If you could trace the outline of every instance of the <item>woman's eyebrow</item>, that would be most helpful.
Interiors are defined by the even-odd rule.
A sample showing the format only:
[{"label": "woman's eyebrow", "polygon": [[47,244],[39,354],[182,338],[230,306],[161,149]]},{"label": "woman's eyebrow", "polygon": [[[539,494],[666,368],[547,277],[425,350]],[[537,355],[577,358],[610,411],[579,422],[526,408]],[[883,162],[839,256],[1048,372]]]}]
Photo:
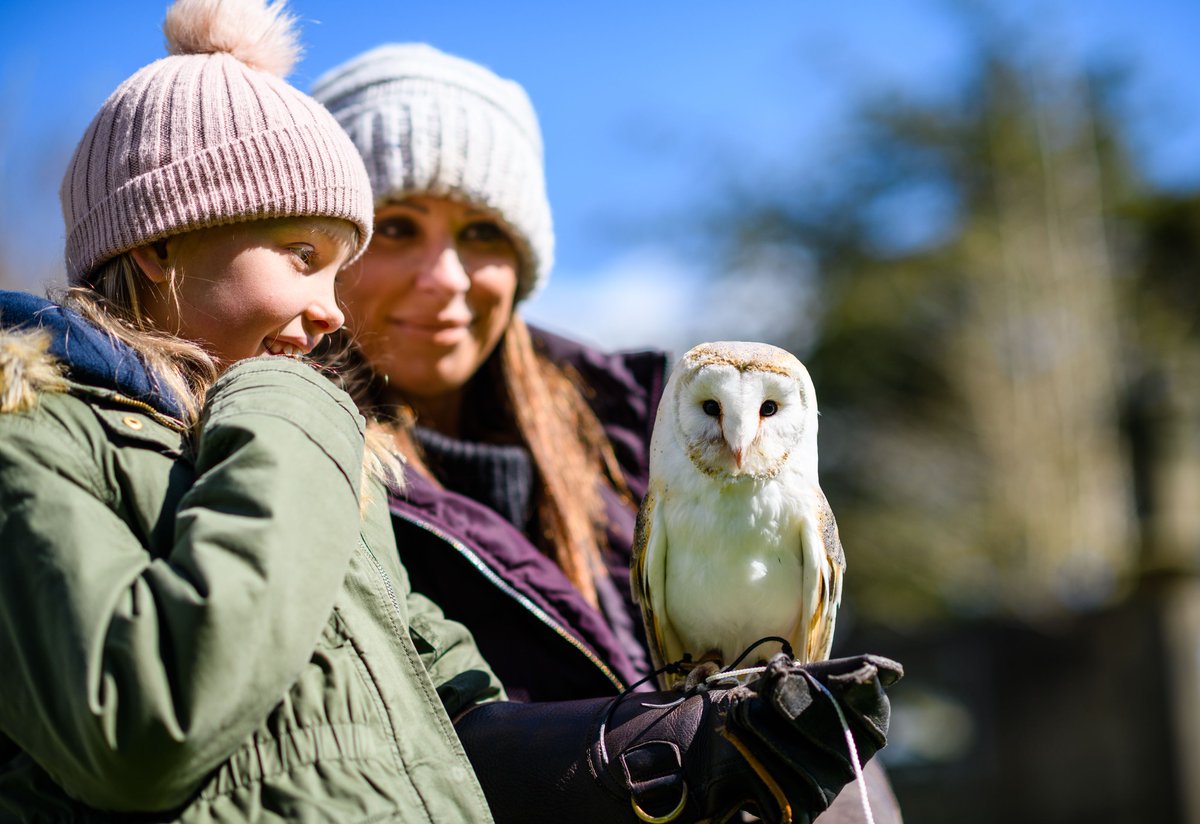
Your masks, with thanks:
[{"label": "woman's eyebrow", "polygon": [[429,210],[426,206],[412,201],[400,199],[402,200],[386,200],[384,206],[394,206],[412,209],[424,214],[428,214]]}]

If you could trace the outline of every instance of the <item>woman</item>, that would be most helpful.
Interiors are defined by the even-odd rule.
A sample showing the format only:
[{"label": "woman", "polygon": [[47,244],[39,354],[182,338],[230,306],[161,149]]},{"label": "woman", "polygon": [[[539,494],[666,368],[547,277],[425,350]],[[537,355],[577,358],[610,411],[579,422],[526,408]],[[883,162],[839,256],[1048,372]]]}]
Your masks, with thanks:
[{"label": "woman", "polygon": [[649,436],[667,367],[666,357],[657,351],[608,356],[525,326],[516,307],[547,280],[554,250],[551,217],[545,193],[539,125],[523,89],[479,66],[422,45],[392,45],[365,53],[320,79],[312,93],[333,112],[358,145],[373,179],[377,203],[375,240],[340,288],[349,314],[348,329],[377,378],[370,404],[380,416],[416,425],[398,432],[398,442],[413,468],[407,492],[391,500],[397,538],[415,586],[469,626],[512,697],[523,700],[563,699],[616,693],[649,674],[644,642],[630,595],[628,565],[637,502],[645,490]]},{"label": "woman", "polygon": [[[630,590],[628,568],[637,503],[646,490],[649,439],[669,362],[661,352],[605,354],[525,325],[518,304],[546,283],[553,259],[553,231],[545,189],[539,125],[524,89],[481,66],[418,43],[379,46],[326,73],[312,89],[358,145],[372,179],[377,204],[373,243],[340,287],[348,315],[347,329],[375,377],[368,405],[390,428],[411,469],[405,493],[392,495],[391,512],[402,559],[416,588],[440,604],[448,616],[466,624],[513,699],[535,701],[606,696],[641,684],[650,673],[644,636]],[[899,810],[881,770],[867,772],[880,821],[900,821]],[[846,821],[860,820],[857,792],[846,792],[830,815]]]}]

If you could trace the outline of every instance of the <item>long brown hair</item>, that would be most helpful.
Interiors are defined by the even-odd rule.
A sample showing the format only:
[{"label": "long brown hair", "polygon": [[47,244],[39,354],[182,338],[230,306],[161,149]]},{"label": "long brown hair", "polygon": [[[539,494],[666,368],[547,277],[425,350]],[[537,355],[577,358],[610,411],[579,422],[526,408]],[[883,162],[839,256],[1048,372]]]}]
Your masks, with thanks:
[{"label": "long brown hair", "polygon": [[629,500],[630,496],[611,444],[583,394],[577,377],[536,350],[526,324],[515,314],[499,348],[496,365],[517,435],[531,453],[537,476],[535,543],[554,560],[591,605],[598,605],[594,576],[604,568],[601,552],[607,521],[601,489],[603,483]]},{"label": "long brown hair", "polygon": [[[486,443],[520,444],[529,450],[535,471],[534,515],[529,534],[536,547],[555,562],[589,603],[598,606],[595,579],[603,568],[602,552],[607,521],[602,489],[606,486],[628,501],[633,501],[612,447],[601,424],[585,398],[582,380],[570,369],[553,362],[537,348],[524,321],[515,313],[497,348],[464,388],[464,408],[488,410],[486,415],[463,415],[461,436]],[[376,375],[367,396],[360,397],[360,406],[375,418],[376,425],[388,430],[412,466],[437,481],[424,462],[410,429],[417,420],[405,403],[388,403],[384,397],[396,398]],[[355,349],[349,360],[362,361],[361,352]]]}]

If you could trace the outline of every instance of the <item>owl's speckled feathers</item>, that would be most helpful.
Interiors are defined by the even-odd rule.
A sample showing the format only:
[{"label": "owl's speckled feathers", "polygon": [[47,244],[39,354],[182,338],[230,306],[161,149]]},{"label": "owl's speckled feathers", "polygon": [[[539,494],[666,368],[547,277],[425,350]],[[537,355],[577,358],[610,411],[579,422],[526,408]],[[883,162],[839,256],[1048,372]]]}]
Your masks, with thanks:
[{"label": "owl's speckled feathers", "polygon": [[[800,663],[828,658],[841,594],[845,563],[834,517],[817,481],[817,410],[815,390],[805,367],[786,350],[758,342],[713,342],[694,347],[680,359],[670,377],[659,409],[651,443],[649,488],[639,511],[631,572],[634,597],[640,604],[655,667],[690,656],[693,661],[710,660],[729,665],[752,643],[770,634],[788,639]],[[766,658],[780,649],[780,644],[764,644],[746,663]],[[665,674],[659,684],[668,689],[684,680],[680,674]]]}]

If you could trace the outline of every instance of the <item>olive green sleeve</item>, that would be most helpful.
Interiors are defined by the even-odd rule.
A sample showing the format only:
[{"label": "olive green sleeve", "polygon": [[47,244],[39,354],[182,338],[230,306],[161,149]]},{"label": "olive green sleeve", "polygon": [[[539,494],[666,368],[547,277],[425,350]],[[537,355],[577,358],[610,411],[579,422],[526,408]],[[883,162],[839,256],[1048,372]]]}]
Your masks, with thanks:
[{"label": "olive green sleeve", "polygon": [[411,633],[446,711],[452,718],[472,704],[506,697],[498,679],[482,656],[469,630],[462,624],[446,618],[439,607],[420,593],[410,592],[408,598]]},{"label": "olive green sleeve", "polygon": [[365,539],[396,583],[398,593],[404,600],[403,612],[407,617],[409,634],[448,714],[453,717],[471,704],[506,698],[502,685],[480,652],[470,631],[462,624],[445,617],[441,608],[427,597],[412,590],[407,573],[396,550],[395,535],[386,503],[387,493],[380,483],[373,482],[369,490],[363,529]]},{"label": "olive green sleeve", "polygon": [[177,508],[173,545],[167,556],[153,559],[110,505],[112,495],[94,444],[79,439],[79,430],[46,412],[0,415],[0,728],[74,797],[104,810],[163,809],[179,804],[261,723],[301,671],[331,610],[359,535],[359,485],[362,448],[361,420],[348,398],[308,366],[281,358],[261,358],[236,364],[223,375],[210,394],[197,445],[196,478]]}]

